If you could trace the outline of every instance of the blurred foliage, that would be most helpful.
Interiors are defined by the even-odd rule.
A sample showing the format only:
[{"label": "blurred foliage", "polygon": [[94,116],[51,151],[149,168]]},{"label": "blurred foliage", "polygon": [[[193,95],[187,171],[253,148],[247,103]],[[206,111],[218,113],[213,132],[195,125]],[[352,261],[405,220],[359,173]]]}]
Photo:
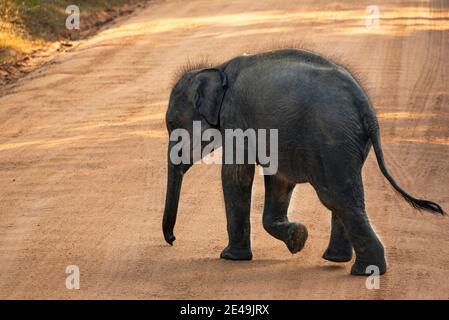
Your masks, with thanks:
[{"label": "blurred foliage", "polygon": [[111,9],[115,6],[121,5],[125,3],[136,2],[139,0],[0,0],[0,63],[7,62],[16,56],[30,51],[33,46],[40,43],[62,39],[70,39],[75,32],[71,32],[65,28],[65,22],[68,15],[64,12],[67,6],[75,4],[80,8],[81,20],[98,11]]},{"label": "blurred foliage", "polygon": [[81,17],[86,16],[98,10],[106,10],[118,5],[122,4],[129,1],[123,0],[8,0],[0,0],[1,1],[14,2],[21,16],[21,21],[26,31],[35,38],[40,38],[46,40],[52,40],[56,38],[65,37],[66,33],[65,22],[67,15],[65,12],[66,7],[73,4],[77,5],[80,9]]},{"label": "blurred foliage", "polygon": [[24,28],[21,19],[21,14],[20,9],[14,1],[8,0],[0,0],[0,62],[8,62],[12,59],[14,59],[15,53],[22,52],[26,53],[29,46]]}]

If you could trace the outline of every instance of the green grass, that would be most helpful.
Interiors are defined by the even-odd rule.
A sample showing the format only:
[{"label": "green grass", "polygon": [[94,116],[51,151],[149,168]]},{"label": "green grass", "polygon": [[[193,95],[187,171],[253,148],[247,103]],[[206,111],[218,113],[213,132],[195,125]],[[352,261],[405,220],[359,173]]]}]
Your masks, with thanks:
[{"label": "green grass", "polygon": [[114,6],[117,6],[129,1],[123,0],[25,0],[16,0],[13,2],[22,7],[22,22],[29,34],[36,38],[40,38],[46,40],[53,40],[62,37],[67,33],[67,29],[65,27],[65,22],[67,15],[65,12],[66,7],[73,4],[77,5],[80,9],[81,19],[99,10],[110,9]]},{"label": "green grass", "polygon": [[70,31],[66,29],[65,22],[68,15],[65,12],[66,7],[73,4],[77,5],[80,9],[81,20],[89,16],[100,10],[106,10],[126,3],[135,2],[138,0],[0,0],[0,64],[14,61],[37,48],[41,47],[52,41],[64,39],[69,39],[76,35],[78,31]]}]

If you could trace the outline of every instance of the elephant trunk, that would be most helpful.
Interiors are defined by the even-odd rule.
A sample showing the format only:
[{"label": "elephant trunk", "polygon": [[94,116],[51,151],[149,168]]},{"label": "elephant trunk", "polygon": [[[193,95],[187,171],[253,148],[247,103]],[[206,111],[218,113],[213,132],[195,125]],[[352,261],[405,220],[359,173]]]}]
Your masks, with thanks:
[{"label": "elephant trunk", "polygon": [[179,199],[181,188],[183,176],[183,171],[180,166],[173,165],[169,160],[168,173],[167,188],[165,206],[163,218],[163,232],[166,242],[172,245],[175,238],[173,231],[176,221]]}]

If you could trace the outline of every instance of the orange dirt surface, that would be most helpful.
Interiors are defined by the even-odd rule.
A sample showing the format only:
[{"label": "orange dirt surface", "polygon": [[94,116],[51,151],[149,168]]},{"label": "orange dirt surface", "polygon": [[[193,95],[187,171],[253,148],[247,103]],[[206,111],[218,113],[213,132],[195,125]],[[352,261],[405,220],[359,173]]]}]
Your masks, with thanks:
[{"label": "orange dirt surface", "polygon": [[[223,261],[218,258],[227,241],[226,224],[219,165],[195,165],[185,176],[175,232],[177,239],[172,248],[163,241],[161,222],[165,196],[167,138],[164,115],[173,78],[177,68],[188,60],[210,57],[212,61],[223,61],[236,55],[262,50],[280,44],[296,43],[342,61],[360,78],[378,113],[387,165],[401,186],[415,196],[436,201],[449,211],[449,35],[449,3],[445,1],[376,0],[382,18],[378,29],[365,27],[366,8],[373,1],[289,1],[266,0],[196,1],[156,1],[128,17],[119,18],[114,24],[6,88],[0,100],[0,298],[63,299],[107,298],[192,299],[220,298],[283,299],[344,299],[449,298],[449,219],[414,210],[396,195],[380,172],[372,152],[364,168],[367,212],[386,248],[389,270],[380,280],[380,290],[367,290],[364,277],[349,276],[351,263],[338,264],[325,261],[320,257],[328,244],[331,216],[309,185],[297,185],[289,211],[290,220],[301,220],[309,229],[309,238],[303,251],[292,256],[284,244],[268,235],[261,226],[264,192],[262,176],[256,176],[252,204],[252,240],[254,259],[248,262]],[[80,290],[68,290],[65,286],[67,265],[78,265],[80,272]]]}]

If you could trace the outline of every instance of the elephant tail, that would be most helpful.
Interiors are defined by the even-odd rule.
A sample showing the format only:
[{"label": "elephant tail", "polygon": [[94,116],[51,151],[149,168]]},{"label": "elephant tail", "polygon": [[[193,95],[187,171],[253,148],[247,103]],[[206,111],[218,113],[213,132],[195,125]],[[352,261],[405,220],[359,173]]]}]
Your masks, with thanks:
[{"label": "elephant tail", "polygon": [[431,201],[426,200],[418,199],[412,196],[406,192],[401,188],[390,174],[387,169],[385,163],[383,153],[381,146],[380,131],[376,115],[375,115],[374,111],[369,104],[367,107],[362,109],[365,113],[363,117],[363,123],[365,130],[371,141],[374,149],[378,165],[382,173],[396,191],[413,207],[420,210],[425,210],[437,214],[445,215],[445,213],[439,204]]}]

